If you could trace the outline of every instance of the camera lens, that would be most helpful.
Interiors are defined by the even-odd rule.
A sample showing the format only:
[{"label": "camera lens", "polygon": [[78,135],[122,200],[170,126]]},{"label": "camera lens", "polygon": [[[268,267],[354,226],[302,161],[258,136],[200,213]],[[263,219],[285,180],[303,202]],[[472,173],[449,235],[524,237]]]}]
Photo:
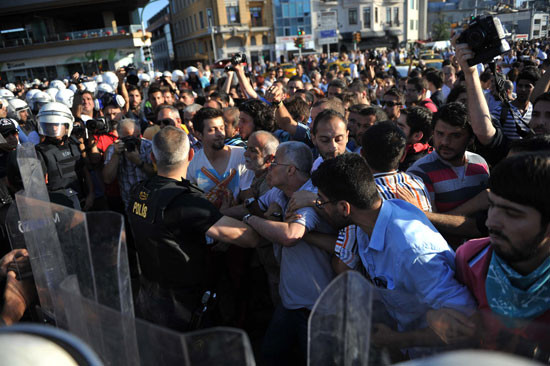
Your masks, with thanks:
[{"label": "camera lens", "polygon": [[469,46],[473,49],[478,47],[482,45],[483,44],[486,37],[486,35],[482,30],[478,29],[475,31],[473,31],[468,34],[468,42]]}]

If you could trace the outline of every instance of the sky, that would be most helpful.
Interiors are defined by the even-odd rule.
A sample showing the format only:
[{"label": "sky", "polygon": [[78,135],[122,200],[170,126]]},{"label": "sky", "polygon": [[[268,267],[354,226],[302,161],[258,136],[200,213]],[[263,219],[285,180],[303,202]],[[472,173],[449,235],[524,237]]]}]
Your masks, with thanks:
[{"label": "sky", "polygon": [[145,26],[147,26],[147,20],[149,19],[168,4],[168,0],[160,0],[153,2],[149,2],[149,3],[145,8],[143,15]]}]

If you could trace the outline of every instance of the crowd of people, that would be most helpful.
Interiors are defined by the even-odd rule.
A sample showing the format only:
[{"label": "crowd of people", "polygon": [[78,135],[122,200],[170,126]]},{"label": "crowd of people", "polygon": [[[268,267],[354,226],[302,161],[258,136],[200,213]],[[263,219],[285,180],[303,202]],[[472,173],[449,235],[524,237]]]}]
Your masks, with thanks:
[{"label": "crowd of people", "polygon": [[[545,326],[550,320],[550,69],[549,40],[512,43],[512,51],[497,58],[495,65],[468,65],[474,51],[453,39],[453,46],[442,52],[442,68],[429,67],[419,56],[420,50],[391,49],[345,52],[335,55],[312,55],[294,60],[295,76],[276,62],[230,63],[224,71],[200,64],[181,71],[149,73],[130,67],[88,76],[76,74],[64,80],[9,83],[0,92],[0,212],[3,218],[23,180],[17,161],[18,144],[34,144],[52,202],[85,211],[116,211],[124,216],[137,317],[182,332],[217,325],[230,325],[258,333],[257,358],[267,365],[303,364],[307,358],[308,318],[320,294],[337,275],[351,269],[359,272],[379,291],[385,315],[373,315],[372,345],[387,349],[393,361],[423,356],[447,346],[492,347],[539,359],[550,352]],[[25,250],[10,251],[8,236],[3,238],[0,275],[6,282],[1,322],[9,325],[20,320],[35,298],[31,279],[18,279],[10,269],[13,262],[23,263],[29,258]],[[218,294],[199,321],[196,316],[207,292]],[[394,66],[409,63],[404,76]],[[502,347],[499,339],[515,339]],[[350,70],[338,68],[345,61]]]}]

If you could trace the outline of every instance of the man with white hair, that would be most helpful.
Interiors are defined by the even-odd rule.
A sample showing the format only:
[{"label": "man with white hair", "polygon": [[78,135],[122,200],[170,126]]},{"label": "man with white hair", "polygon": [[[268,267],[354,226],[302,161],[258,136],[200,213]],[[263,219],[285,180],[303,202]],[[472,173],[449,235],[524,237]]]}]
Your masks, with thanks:
[{"label": "man with white hair", "polygon": [[108,147],[105,156],[105,165],[103,169],[103,179],[104,183],[109,184],[113,183],[117,177],[118,179],[122,200],[126,208],[128,207],[130,196],[130,190],[133,185],[155,174],[151,158],[151,152],[152,146],[150,141],[140,138],[140,128],[132,119],[123,119],[117,125],[117,130],[119,139]]}]

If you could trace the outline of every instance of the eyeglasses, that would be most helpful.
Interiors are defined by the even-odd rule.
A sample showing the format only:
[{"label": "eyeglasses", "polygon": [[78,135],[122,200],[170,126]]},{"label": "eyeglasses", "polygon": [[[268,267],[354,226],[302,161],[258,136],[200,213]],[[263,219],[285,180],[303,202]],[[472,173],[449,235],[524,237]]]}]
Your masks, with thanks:
[{"label": "eyeglasses", "polygon": [[300,170],[293,165],[291,164],[285,164],[279,163],[275,161],[273,161],[272,163],[271,161],[270,167],[283,166],[293,166],[298,170]]},{"label": "eyeglasses", "polygon": [[322,201],[320,197],[316,197],[318,198],[315,201],[315,206],[319,209],[323,209],[323,206],[327,204],[336,202],[339,200],[331,200],[323,202]]},{"label": "eyeglasses", "polygon": [[159,121],[158,121],[160,125],[169,126],[171,126],[176,127],[176,123],[173,119],[169,118],[166,118]]},{"label": "eyeglasses", "polygon": [[394,107],[395,106],[400,106],[403,104],[391,101],[383,101],[381,102],[382,106]]}]

